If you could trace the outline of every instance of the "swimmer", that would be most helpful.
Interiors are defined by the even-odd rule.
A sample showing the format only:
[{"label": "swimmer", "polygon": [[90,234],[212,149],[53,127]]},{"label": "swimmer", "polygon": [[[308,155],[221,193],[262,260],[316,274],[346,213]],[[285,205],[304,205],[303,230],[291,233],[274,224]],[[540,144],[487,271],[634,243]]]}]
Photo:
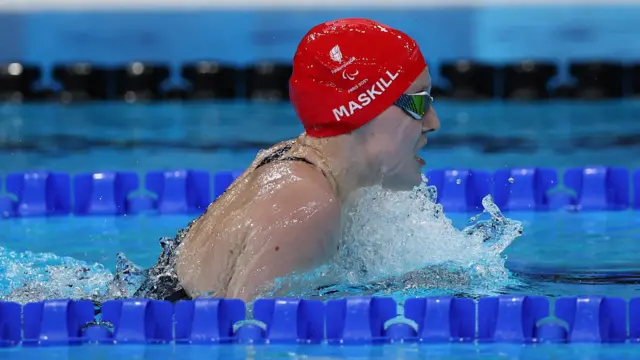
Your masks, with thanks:
[{"label": "swimmer", "polygon": [[430,75],[423,54],[414,40],[400,31],[368,19],[341,19],[314,26],[302,39],[293,58],[293,72],[290,81],[290,100],[305,130],[299,137],[278,144],[260,153],[245,172],[198,218],[193,221],[171,241],[162,242],[164,250],[157,264],[146,271],[147,279],[135,296],[175,301],[205,296],[236,298],[251,301],[276,278],[313,269],[330,261],[337,253],[344,226],[343,210],[353,203],[354,193],[360,188],[377,185],[393,190],[408,191],[421,183],[424,160],[416,155],[427,143],[427,133],[438,130],[440,123],[432,104]]}]

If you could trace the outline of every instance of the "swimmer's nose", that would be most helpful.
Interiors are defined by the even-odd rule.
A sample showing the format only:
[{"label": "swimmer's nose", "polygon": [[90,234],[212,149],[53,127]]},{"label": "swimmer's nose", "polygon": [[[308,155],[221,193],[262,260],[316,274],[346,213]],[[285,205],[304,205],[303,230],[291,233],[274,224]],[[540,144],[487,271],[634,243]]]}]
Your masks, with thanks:
[{"label": "swimmer's nose", "polygon": [[433,130],[434,131],[438,130],[440,127],[440,123],[436,110],[432,107],[427,115],[428,121],[429,121],[431,122],[430,126]]},{"label": "swimmer's nose", "polygon": [[428,112],[423,119],[423,132],[426,133],[436,131],[440,128],[440,122],[435,109],[431,107]]}]

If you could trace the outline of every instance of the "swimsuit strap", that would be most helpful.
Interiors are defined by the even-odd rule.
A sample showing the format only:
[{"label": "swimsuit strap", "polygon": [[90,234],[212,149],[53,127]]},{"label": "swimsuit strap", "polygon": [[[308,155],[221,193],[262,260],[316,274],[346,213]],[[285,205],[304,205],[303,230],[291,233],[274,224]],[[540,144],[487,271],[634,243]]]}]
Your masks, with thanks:
[{"label": "swimsuit strap", "polygon": [[[303,162],[318,168],[316,164],[307,159],[303,157],[295,156],[285,156],[285,154],[291,150],[293,146],[291,142],[275,150],[256,165],[254,169],[257,169],[263,166],[276,161],[298,161]],[[323,169],[319,169],[326,178],[331,182],[335,181],[332,176],[328,176],[328,175]],[[308,147],[314,150],[315,152],[315,149]]]},{"label": "swimsuit strap", "polygon": [[[331,171],[325,172],[324,170],[320,169],[323,174],[327,179],[336,192],[339,192],[338,183],[334,175]],[[330,170],[330,168],[324,159],[321,152],[315,148],[311,146],[304,144],[300,145],[310,150],[315,153],[318,159],[318,161],[323,164],[325,168]],[[318,167],[317,164],[312,164],[317,167]]]},{"label": "swimsuit strap", "polygon": [[191,300],[191,298],[182,287],[181,289],[174,292],[164,298],[163,300],[168,301],[174,303],[181,300]]}]

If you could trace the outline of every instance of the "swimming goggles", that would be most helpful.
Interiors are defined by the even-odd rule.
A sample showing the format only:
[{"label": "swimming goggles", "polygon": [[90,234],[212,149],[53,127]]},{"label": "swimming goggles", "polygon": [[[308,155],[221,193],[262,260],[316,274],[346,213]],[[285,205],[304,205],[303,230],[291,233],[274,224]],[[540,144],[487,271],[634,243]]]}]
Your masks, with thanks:
[{"label": "swimming goggles", "polygon": [[409,94],[402,94],[399,99],[394,102],[394,105],[400,108],[406,113],[413,118],[417,120],[422,120],[425,115],[429,110],[433,102],[433,98],[428,91],[417,92],[419,93]]}]

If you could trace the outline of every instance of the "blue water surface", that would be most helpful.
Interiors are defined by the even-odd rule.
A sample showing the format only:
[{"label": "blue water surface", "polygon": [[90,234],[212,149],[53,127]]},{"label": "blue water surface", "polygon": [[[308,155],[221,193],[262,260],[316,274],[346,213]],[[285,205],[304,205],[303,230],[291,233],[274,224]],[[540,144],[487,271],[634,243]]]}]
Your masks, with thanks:
[{"label": "blue water surface", "polygon": [[[302,130],[288,104],[270,103],[204,103],[133,105],[112,103],[66,106],[51,104],[0,107],[0,178],[11,172],[46,169],[73,173],[106,170],[132,170],[142,173],[149,170],[192,168],[214,171],[245,168],[260,149],[282,140],[297,136]],[[518,103],[485,102],[469,103],[437,101],[435,105],[442,124],[441,130],[432,135],[422,155],[430,168],[479,168],[492,170],[520,166],[551,166],[561,170],[574,166],[607,165],[640,169],[640,102],[562,103],[558,102]],[[509,217],[524,222],[524,234],[505,251],[508,267],[522,282],[518,287],[485,289],[486,294],[507,293],[537,294],[554,297],[567,295],[604,294],[627,298],[640,295],[638,252],[640,248],[640,210],[615,212],[593,212],[507,213]],[[134,262],[145,267],[154,264],[160,251],[158,239],[163,236],[172,236],[194,216],[74,217],[7,219],[0,221],[0,246],[15,259],[28,253],[50,253],[56,257],[67,257],[91,264],[98,263],[113,271],[117,252],[123,252]],[[326,347],[249,348],[241,347],[210,348],[186,347],[63,348],[49,353],[56,358],[80,358],[94,355],[135,358],[186,358],[204,355],[231,359],[255,356],[269,358],[344,358],[359,355],[364,358],[401,358],[447,357],[451,352],[460,358],[525,358],[556,357],[623,358],[639,351],[634,347],[600,347],[588,351],[574,346],[523,347],[502,345],[413,347],[406,344],[379,348],[359,348],[348,354]],[[37,349],[25,351],[14,349],[0,352],[0,358],[39,357]],[[438,294],[438,288],[420,291],[384,293],[401,300],[406,296]],[[461,229],[473,214],[448,214]],[[581,275],[598,273],[604,280],[581,279]],[[9,282],[5,268],[0,285]],[[46,267],[48,259],[30,265]]]},{"label": "blue water surface", "polygon": [[381,346],[358,346],[294,345],[243,346],[237,345],[209,346],[179,346],[165,345],[143,346],[130,345],[116,346],[88,346],[63,348],[34,348],[0,349],[0,358],[10,360],[38,358],[68,360],[85,359],[137,359],[141,360],[168,359],[214,359],[218,360],[245,359],[300,360],[323,359],[404,359],[408,360],[427,359],[528,359],[532,360],[547,359],[609,359],[613,360],[637,358],[640,350],[636,345],[596,345],[590,344],[558,345],[545,344],[544,346],[507,344],[432,344],[428,345],[404,344],[393,344]]},{"label": "blue water surface", "polygon": [[[142,171],[188,167],[213,171],[242,168],[249,164],[258,150],[281,140],[295,137],[303,130],[289,104],[231,102],[227,103],[168,103],[161,105],[96,104],[67,106],[53,105],[1,106],[0,114],[0,174],[16,171],[40,169],[74,172],[114,169]],[[640,168],[640,158],[636,156],[640,148],[640,101],[507,103],[497,102],[462,103],[436,100],[434,106],[438,113],[442,126],[438,132],[430,135],[430,142],[424,150],[428,168],[452,167],[493,169],[518,166],[552,166],[563,168],[571,166],[604,165]]]}]

